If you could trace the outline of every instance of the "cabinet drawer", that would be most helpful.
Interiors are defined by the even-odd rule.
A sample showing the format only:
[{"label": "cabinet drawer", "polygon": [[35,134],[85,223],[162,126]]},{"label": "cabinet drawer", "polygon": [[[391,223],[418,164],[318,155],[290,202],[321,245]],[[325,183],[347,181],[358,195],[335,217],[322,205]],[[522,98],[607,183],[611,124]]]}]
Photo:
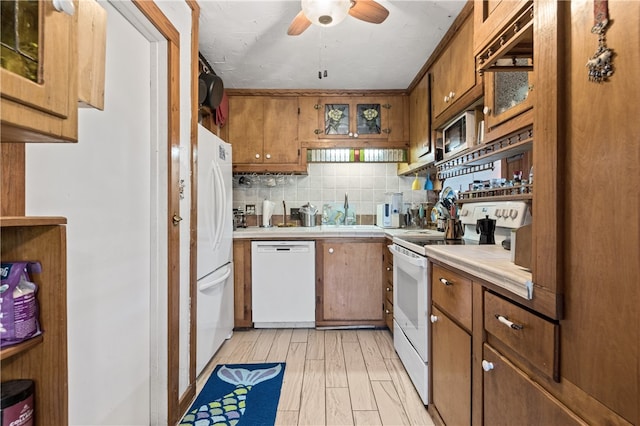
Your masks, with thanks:
[{"label": "cabinet drawer", "polygon": [[484,301],[484,326],[487,333],[503,343],[549,377],[558,380],[558,349],[559,326],[489,292],[485,292]]},{"label": "cabinet drawer", "polygon": [[432,302],[438,306],[468,330],[471,330],[472,320],[472,281],[448,269],[443,268],[438,265],[433,265],[431,285],[432,290]]},{"label": "cabinet drawer", "polygon": [[393,303],[389,299],[385,299],[384,304],[384,316],[385,324],[393,334]]}]

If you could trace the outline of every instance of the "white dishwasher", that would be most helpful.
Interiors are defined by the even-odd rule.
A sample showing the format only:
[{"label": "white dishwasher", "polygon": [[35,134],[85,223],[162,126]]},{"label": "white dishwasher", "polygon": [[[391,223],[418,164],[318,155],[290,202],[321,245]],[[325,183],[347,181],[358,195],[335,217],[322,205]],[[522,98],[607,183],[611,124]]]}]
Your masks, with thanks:
[{"label": "white dishwasher", "polygon": [[255,328],[315,328],[315,241],[252,241],[251,251],[252,279],[252,315]]}]

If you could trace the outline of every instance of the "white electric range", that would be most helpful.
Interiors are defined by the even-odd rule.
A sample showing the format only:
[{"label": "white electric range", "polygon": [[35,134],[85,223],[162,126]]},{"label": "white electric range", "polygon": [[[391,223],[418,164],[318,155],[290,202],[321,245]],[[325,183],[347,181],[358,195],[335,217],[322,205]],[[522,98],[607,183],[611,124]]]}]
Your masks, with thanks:
[{"label": "white electric range", "polygon": [[424,404],[429,405],[428,395],[429,377],[428,372],[430,323],[428,319],[431,304],[430,273],[425,246],[433,245],[480,244],[480,234],[476,227],[477,221],[487,217],[496,220],[495,236],[495,244],[500,244],[510,235],[511,230],[531,223],[531,213],[525,201],[500,201],[498,202],[464,203],[458,213],[463,226],[463,235],[461,239],[446,240],[442,233],[426,233],[425,235],[401,234],[394,236],[390,249],[394,257],[394,346]]}]

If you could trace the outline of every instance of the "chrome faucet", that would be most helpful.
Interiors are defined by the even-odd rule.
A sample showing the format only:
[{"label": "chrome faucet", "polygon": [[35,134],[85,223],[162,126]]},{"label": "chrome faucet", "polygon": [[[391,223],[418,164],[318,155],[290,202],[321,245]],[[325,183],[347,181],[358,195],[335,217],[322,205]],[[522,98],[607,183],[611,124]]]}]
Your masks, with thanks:
[{"label": "chrome faucet", "polygon": [[349,207],[348,200],[348,195],[349,194],[345,193],[344,206],[344,225],[348,225],[348,211]]}]

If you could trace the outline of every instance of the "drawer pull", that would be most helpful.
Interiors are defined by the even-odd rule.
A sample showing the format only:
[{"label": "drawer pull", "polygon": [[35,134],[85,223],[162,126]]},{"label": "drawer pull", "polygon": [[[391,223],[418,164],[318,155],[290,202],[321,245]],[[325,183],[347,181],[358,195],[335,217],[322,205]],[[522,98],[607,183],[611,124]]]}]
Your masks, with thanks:
[{"label": "drawer pull", "polygon": [[450,286],[454,283],[450,281],[443,277],[441,277],[440,276],[439,281],[446,286]]},{"label": "drawer pull", "polygon": [[515,330],[519,330],[523,329],[523,326],[512,322],[507,317],[497,314],[495,316],[498,321]]},{"label": "drawer pull", "polygon": [[487,372],[493,369],[494,368],[494,364],[493,363],[486,360],[483,360],[482,362],[482,366],[483,370]]}]

